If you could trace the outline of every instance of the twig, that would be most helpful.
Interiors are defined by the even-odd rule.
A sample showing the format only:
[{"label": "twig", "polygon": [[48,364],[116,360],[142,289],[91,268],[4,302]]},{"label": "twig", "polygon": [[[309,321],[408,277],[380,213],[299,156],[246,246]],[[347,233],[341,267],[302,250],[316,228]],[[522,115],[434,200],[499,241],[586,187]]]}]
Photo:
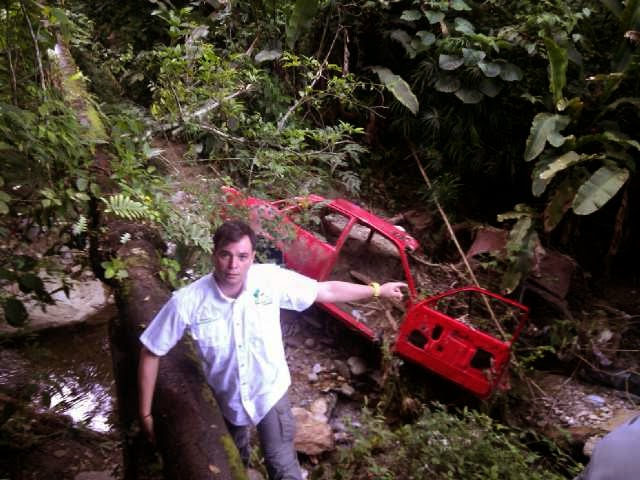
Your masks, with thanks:
[{"label": "twig", "polygon": [[[310,85],[312,90],[317,82],[321,77],[325,67],[327,65],[329,57],[332,51],[338,36],[342,28],[338,28],[327,53],[323,61],[320,65]],[[303,93],[301,97],[291,106],[282,118],[278,121],[277,128],[278,131],[281,131],[284,127],[290,115],[303,103],[309,99]]]},{"label": "twig", "polygon": [[[194,119],[200,120],[204,115],[220,106],[222,102],[230,100],[240,95],[249,91],[253,88],[253,84],[247,84],[237,91],[223,98],[223,101],[211,100],[205,103],[202,107],[195,111],[182,116],[182,121],[185,122]],[[180,122],[175,122],[171,123],[163,124],[157,126],[156,131],[168,131],[180,127]]]},{"label": "twig", "polygon": [[436,267],[440,266],[439,264],[435,263],[431,263],[417,255],[413,252],[409,251],[408,253],[410,257],[411,258],[417,262],[423,265],[430,267]]},{"label": "twig", "polygon": [[206,131],[211,132],[228,140],[234,141],[234,142],[243,144],[246,143],[246,139],[242,137],[235,137],[224,132],[210,125],[204,124],[200,124],[199,127]]},{"label": "twig", "polygon": [[29,28],[30,34],[34,43],[38,68],[40,77],[40,81],[41,87],[43,91],[46,89],[44,71],[41,58],[39,46],[27,9],[25,7],[23,0],[20,0],[20,4],[27,23]]},{"label": "twig", "polygon": [[[10,40],[10,29],[7,25],[6,32],[6,51],[9,71],[10,75],[10,79],[12,95],[13,104],[16,105],[18,104],[17,90],[17,83],[15,70],[12,57],[11,48],[12,43]],[[9,8],[10,4],[9,0],[6,0],[6,5],[7,17],[9,14]]]},{"label": "twig", "polygon": [[390,325],[394,332],[398,330],[398,326],[396,321],[389,310],[385,310],[385,316]]},{"label": "twig", "polygon": [[[462,248],[459,243],[446,214],[437,198],[434,197],[434,202],[438,211],[443,219],[451,238],[455,245],[474,284],[479,288],[481,287],[470,266]],[[482,295],[485,306],[487,308],[496,327],[504,339],[509,338],[497,319],[486,297]],[[417,153],[415,147],[411,146],[412,153],[423,178],[429,189],[432,189],[432,185],[421,163]]]}]

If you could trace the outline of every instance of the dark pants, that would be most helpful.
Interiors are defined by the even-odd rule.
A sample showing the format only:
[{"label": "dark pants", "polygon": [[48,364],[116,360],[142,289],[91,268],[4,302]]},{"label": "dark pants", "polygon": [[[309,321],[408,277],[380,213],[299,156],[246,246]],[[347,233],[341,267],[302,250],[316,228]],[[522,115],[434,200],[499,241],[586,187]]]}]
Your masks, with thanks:
[{"label": "dark pants", "polygon": [[[295,422],[288,397],[286,393],[256,426],[262,451],[270,480],[302,480],[300,468],[294,446]],[[250,451],[250,431],[248,426],[237,426],[226,422],[229,431],[239,451],[244,464],[248,466]]]}]

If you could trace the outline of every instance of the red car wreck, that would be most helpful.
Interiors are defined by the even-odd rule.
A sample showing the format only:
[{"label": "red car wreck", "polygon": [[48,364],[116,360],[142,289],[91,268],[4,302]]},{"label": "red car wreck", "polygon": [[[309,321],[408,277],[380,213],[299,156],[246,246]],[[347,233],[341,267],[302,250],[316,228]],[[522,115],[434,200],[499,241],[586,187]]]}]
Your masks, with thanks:
[{"label": "red car wreck", "polygon": [[371,341],[385,341],[396,354],[446,378],[480,397],[488,397],[501,385],[508,367],[512,343],[516,341],[528,317],[527,307],[489,291],[475,287],[463,287],[441,293],[424,292],[416,281],[416,272],[423,267],[418,260],[419,243],[402,229],[344,199],[329,200],[316,195],[276,201],[268,201],[246,196],[227,186],[224,191],[231,215],[235,208],[247,210],[254,228],[264,237],[273,241],[282,254],[285,266],[318,280],[339,280],[368,282],[405,281],[408,285],[408,299],[402,304],[376,298],[368,302],[339,304],[323,303],[318,305]]}]

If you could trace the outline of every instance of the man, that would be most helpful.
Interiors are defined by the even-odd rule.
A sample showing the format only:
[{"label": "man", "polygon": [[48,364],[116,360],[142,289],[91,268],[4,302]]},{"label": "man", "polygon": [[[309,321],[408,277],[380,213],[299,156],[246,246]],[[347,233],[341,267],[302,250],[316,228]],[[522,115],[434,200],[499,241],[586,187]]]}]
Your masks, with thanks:
[{"label": "man", "polygon": [[406,284],[401,282],[365,285],[335,281],[320,282],[274,265],[254,265],[256,237],[252,229],[243,221],[224,222],[214,235],[213,272],[174,293],[140,337],[142,344],[139,366],[139,415],[144,430],[153,441],[152,401],[159,365],[159,356],[165,355],[181,338],[185,330],[189,331],[197,346],[206,378],[218,402],[230,432],[246,465],[249,459],[249,425],[256,425],[269,476],[273,480],[301,480],[301,473],[293,443],[295,426],[287,394],[291,380],[285,356],[279,317],[280,308],[302,311],[316,302],[347,302],[378,296],[401,301]]},{"label": "man", "polygon": [[574,480],[631,480],[640,478],[640,458],[639,454],[640,438],[640,415],[636,415],[613,430],[601,439],[596,445],[587,468]]}]

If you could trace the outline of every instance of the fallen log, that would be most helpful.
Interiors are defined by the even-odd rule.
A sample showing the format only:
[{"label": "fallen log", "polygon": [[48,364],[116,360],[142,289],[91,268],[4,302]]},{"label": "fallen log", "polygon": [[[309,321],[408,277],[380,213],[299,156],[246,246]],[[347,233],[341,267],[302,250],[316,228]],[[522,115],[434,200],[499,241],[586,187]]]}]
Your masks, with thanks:
[{"label": "fallen log", "polygon": [[[102,275],[100,263],[106,259],[117,257],[126,265],[127,277],[117,282],[112,282],[119,314],[110,324],[110,335],[114,373],[117,387],[118,407],[122,432],[132,432],[126,438],[124,450],[125,479],[137,478],[138,472],[143,466],[138,464],[144,444],[139,431],[137,413],[137,367],[140,344],[137,338],[171,294],[158,275],[160,268],[157,252],[162,250],[162,243],[156,232],[148,225],[106,217],[96,209],[94,232],[106,230],[106,234],[94,235],[91,244],[91,258],[98,275]],[[222,416],[201,372],[193,347],[187,339],[183,339],[170,353],[161,359],[153,406],[158,448],[162,456],[165,477],[171,479],[242,479],[247,477],[234,443],[228,433]],[[108,155],[98,152],[96,158],[98,176],[108,170]],[[132,239],[123,245],[120,240],[126,232]]]}]

